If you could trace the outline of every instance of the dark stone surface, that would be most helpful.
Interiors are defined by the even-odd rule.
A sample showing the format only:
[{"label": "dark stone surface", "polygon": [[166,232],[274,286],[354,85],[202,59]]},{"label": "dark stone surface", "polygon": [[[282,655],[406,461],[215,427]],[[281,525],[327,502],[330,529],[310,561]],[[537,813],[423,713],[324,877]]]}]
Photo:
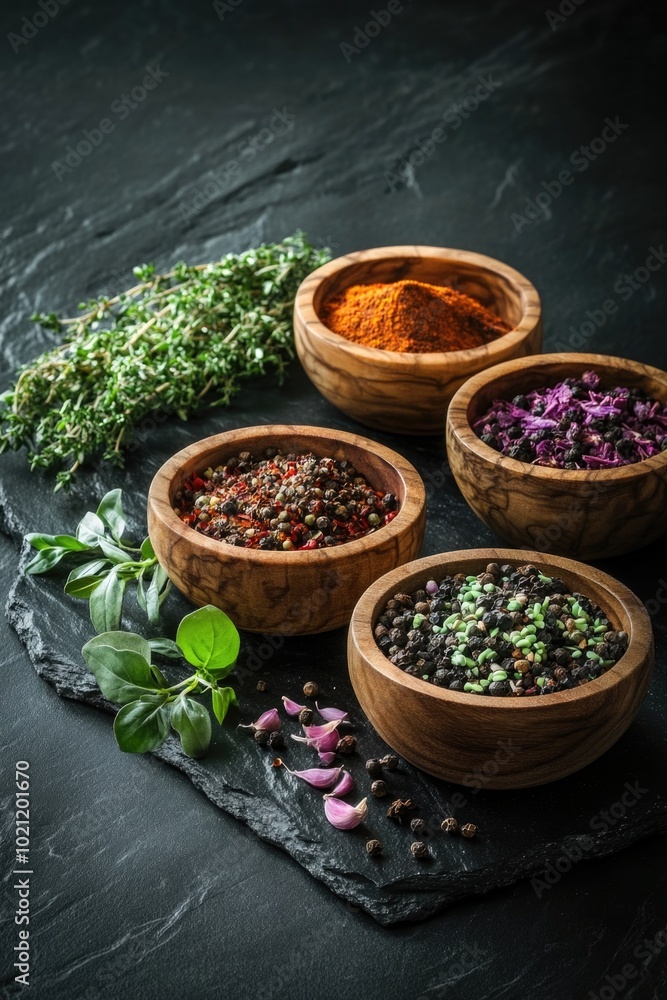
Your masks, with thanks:
[{"label": "dark stone surface", "polygon": [[[4,374],[45,346],[49,338],[26,321],[32,309],[69,309],[85,295],[122,289],[139,261],[205,260],[302,227],[338,251],[409,241],[469,248],[497,255],[527,273],[543,294],[547,347],[597,349],[666,366],[663,272],[633,289],[625,280],[661,242],[659,154],[653,137],[661,92],[659,59],[665,37],[647,9],[621,2],[581,5],[552,32],[543,9],[524,4],[406,3],[403,12],[347,64],[340,48],[370,16],[360,3],[266,5],[246,0],[219,20],[210,3],[68,4],[15,53],[7,43],[6,114],[1,124],[7,170],[3,192],[1,348]],[[665,954],[644,948],[666,924],[664,840],[652,840],[594,864],[578,864],[538,900],[528,882],[461,903],[423,925],[383,929],[340,900],[209,802],[177,774],[151,760],[119,754],[106,715],[58,698],[34,676],[22,646],[9,629],[3,642],[3,803],[12,804],[11,770],[15,759],[30,759],[33,797],[32,995],[40,998],[277,997],[324,995],[525,998],[589,997],[633,966],[623,996],[651,1000],[665,992]],[[660,653],[655,682],[636,724],[611,752],[586,771],[539,794],[539,811],[553,829],[553,857],[562,853],[564,836],[588,831],[591,819],[620,798],[626,779],[650,789],[602,840],[613,849],[657,828],[664,810],[665,545],[604,564],[651,603]],[[150,473],[166,453],[216,428],[282,419],[352,427],[295,372],[289,394],[257,387],[231,410],[187,427],[171,422],[169,449],[153,453],[150,429],[118,484],[134,487],[134,515],[140,514]],[[411,456],[429,484],[428,552],[494,540],[467,510],[449,477],[439,443],[373,435]],[[103,487],[95,472],[82,477],[71,500],[54,498],[40,476],[22,477],[20,456],[2,459],[3,522],[15,539],[27,529],[71,525]],[[504,844],[512,874],[531,856],[536,819],[509,809],[505,795],[480,791],[469,807],[486,833],[469,851],[477,866]],[[604,118],[618,116],[629,127],[557,196],[540,218],[517,229],[512,220],[603,128]],[[482,73],[501,85],[424,160],[397,180],[390,177],[454,104],[473,92]],[[263,147],[195,213],[197,193],[284,105],[294,126]],[[274,658],[304,676],[316,656],[340,671],[342,660],[335,638],[291,644]],[[50,165],[107,115],[115,130],[60,183]],[[148,62],[170,74],[123,121],[111,104],[142,81]],[[2,983],[6,997],[18,994],[11,967],[12,908],[3,909]],[[37,651],[42,666],[56,669],[70,645],[48,634]],[[18,31],[37,8],[26,2],[0,14],[4,34]],[[594,333],[573,333],[610,297],[619,309]],[[3,587],[16,576],[17,546],[1,542]],[[46,620],[55,604],[55,583],[30,613]],[[4,897],[12,900],[11,871],[3,851]],[[12,813],[5,809],[3,844],[12,832]]]},{"label": "dark stone surface", "polygon": [[[667,767],[667,754],[658,735],[665,724],[660,708],[667,696],[662,648],[656,680],[638,721],[612,751],[577,775],[544,788],[512,792],[485,791],[483,773],[472,774],[457,809],[456,786],[431,778],[406,765],[388,779],[395,797],[415,799],[429,827],[430,862],[418,865],[408,853],[412,834],[384,816],[389,800],[370,800],[370,816],[364,827],[347,834],[333,829],[324,817],[321,795],[270,766],[274,754],[256,746],[247,735],[229,725],[216,731],[210,753],[200,761],[189,760],[174,738],[155,755],[185,772],[213,802],[245,822],[264,839],[284,848],[304,867],[350,903],[368,911],[383,924],[423,919],[460,897],[483,892],[530,875],[542,876],[555,863],[568,869],[567,848],[578,859],[615,852],[635,840],[667,828],[667,796],[662,777]],[[304,682],[314,678],[322,690],[321,702],[351,710],[360,750],[349,762],[361,798],[370,788],[363,761],[388,752],[356,704],[346,671],[345,629],[325,635],[287,639],[245,635],[237,673],[243,721],[250,722],[271,706],[281,707],[282,693],[301,701]],[[47,578],[19,575],[8,604],[8,619],[24,642],[38,671],[63,696],[108,708],[81,658],[80,648],[94,634],[85,602],[68,600],[62,593],[63,575],[55,573]],[[487,530],[472,519],[450,476],[430,492],[429,531],[424,553],[460,548],[465,542],[454,525],[466,525],[471,546],[493,541]],[[124,475],[106,466],[94,475],[96,498],[119,483],[132,492],[132,506],[144,508],[150,474],[174,449],[174,425],[168,421],[137,447]],[[30,515],[22,509],[22,499],[32,484],[17,455],[13,475],[4,486],[5,530],[29,531]],[[124,627],[145,634],[175,635],[177,623],[192,606],[175,592],[164,606],[163,628],[151,633],[139,608],[130,600]],[[418,465],[427,482],[434,482],[443,458],[439,448],[401,440],[401,451]],[[325,406],[298,376],[290,382],[290,404],[301,403],[306,421],[321,425]],[[42,528],[51,535],[75,528],[71,498],[58,499],[42,513]],[[245,410],[246,399],[231,413],[220,413],[197,422],[196,437],[253,420],[256,409]],[[474,843],[444,835],[438,828],[442,818],[453,813],[461,822],[474,821],[482,833]],[[284,757],[293,770],[317,765],[316,754],[288,739]],[[387,845],[381,862],[367,858],[363,843],[372,834]],[[280,422],[285,394],[280,393],[270,412]],[[194,440],[192,425],[180,427],[182,440]],[[133,538],[143,538],[146,524],[134,522]],[[271,692],[256,692],[257,677],[266,679]],[[90,497],[91,482],[81,482],[79,492]],[[285,731],[299,733],[301,728],[291,720]],[[521,830],[522,844],[517,848],[516,831]]]}]

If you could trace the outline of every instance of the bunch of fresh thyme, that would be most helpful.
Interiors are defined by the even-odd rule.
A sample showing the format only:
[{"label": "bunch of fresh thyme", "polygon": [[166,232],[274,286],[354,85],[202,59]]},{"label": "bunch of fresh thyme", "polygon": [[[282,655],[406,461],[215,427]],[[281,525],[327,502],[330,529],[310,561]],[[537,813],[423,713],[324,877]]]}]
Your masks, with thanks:
[{"label": "bunch of fresh thyme", "polygon": [[134,269],[140,283],[116,297],[94,299],[79,306],[85,312],[77,318],[63,320],[53,313],[33,315],[32,319],[57,332],[67,329],[64,342],[19,370],[15,384],[0,397],[0,450],[27,448],[31,468],[57,468],[56,489],[68,488],[81,463],[101,452],[104,458],[120,466],[134,425],[154,411],[176,412],[183,420],[203,405],[227,404],[239,388],[239,380],[274,370],[280,378],[293,355],[292,312],[295,293],[304,276],[330,258],[326,250],[313,248],[301,232],[276,244],[269,244],[205,265],[178,264],[172,271],[160,275],[149,265]]}]

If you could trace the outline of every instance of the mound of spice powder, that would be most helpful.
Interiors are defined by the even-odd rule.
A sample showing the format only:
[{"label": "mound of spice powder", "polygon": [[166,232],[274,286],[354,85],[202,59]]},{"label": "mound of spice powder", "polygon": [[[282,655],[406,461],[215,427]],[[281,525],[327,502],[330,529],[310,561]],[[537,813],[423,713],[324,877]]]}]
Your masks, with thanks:
[{"label": "mound of spice powder", "polygon": [[185,482],[175,498],[175,511],[184,522],[200,533],[233,545],[266,550],[307,550],[338,545],[366,536],[392,521],[398,512],[398,500],[394,494],[375,489],[357,472],[349,461],[317,457],[313,454],[283,454],[270,447],[260,459],[247,452],[229,457],[225,463]]},{"label": "mound of spice powder", "polygon": [[569,378],[552,388],[544,387],[509,400],[495,400],[489,410],[472,426],[482,441],[509,457],[528,463],[565,469],[605,469],[636,463],[667,450],[667,405],[649,397],[641,388],[618,387],[606,389],[600,387],[600,377],[592,370],[577,378]]},{"label": "mound of spice powder", "polygon": [[350,286],[342,295],[325,301],[320,312],[321,319],[331,330],[347,339],[369,347],[404,353],[428,353],[475,348],[483,345],[508,332],[511,326],[473,299],[449,287],[437,286],[413,280],[400,280],[395,282]]},{"label": "mound of spice powder", "polygon": [[374,631],[377,644],[393,664],[423,680],[456,691],[495,696],[539,696],[574,688],[597,678],[617,663],[627,648],[628,636],[624,631],[616,631],[602,610],[581,594],[571,593],[561,580],[544,575],[533,565],[490,564],[477,576],[459,574],[428,582],[423,589],[410,594],[396,593],[382,611]]}]

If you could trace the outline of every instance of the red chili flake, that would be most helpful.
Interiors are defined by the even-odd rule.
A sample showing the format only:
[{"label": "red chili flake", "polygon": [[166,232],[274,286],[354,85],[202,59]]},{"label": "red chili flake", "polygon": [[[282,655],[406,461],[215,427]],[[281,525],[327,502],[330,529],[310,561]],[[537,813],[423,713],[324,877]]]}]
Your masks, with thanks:
[{"label": "red chili flake", "polygon": [[206,484],[204,480],[199,477],[195,477],[192,481],[192,488],[195,490],[200,490],[204,488]]}]

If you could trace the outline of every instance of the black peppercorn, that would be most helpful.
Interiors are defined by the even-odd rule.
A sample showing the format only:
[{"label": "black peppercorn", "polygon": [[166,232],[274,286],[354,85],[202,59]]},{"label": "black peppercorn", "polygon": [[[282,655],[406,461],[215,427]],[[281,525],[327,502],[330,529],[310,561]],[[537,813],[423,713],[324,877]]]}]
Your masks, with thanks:
[{"label": "black peppercorn", "polygon": [[303,693],[306,697],[311,698],[316,698],[319,694],[319,687],[317,683],[310,681],[304,684],[303,689]]},{"label": "black peppercorn", "polygon": [[374,776],[379,776],[382,772],[382,764],[380,760],[376,759],[368,759],[365,765],[367,771],[369,775]]},{"label": "black peppercorn", "polygon": [[308,708],[305,708],[300,711],[298,718],[299,723],[303,725],[310,725],[312,722],[314,717],[314,713],[312,709]]},{"label": "black peppercorn", "polygon": [[408,812],[413,811],[417,808],[416,804],[412,799],[402,800],[398,799],[393,801],[387,811],[387,817],[396,820],[400,823],[407,817]]},{"label": "black peppercorn", "polygon": [[280,731],[274,731],[269,734],[268,745],[273,749],[282,749],[285,745],[285,741],[283,733]]},{"label": "black peppercorn", "polygon": [[355,753],[357,742],[356,738],[352,735],[346,735],[340,739],[336,747],[336,752],[340,753],[344,755],[349,755]]},{"label": "black peppercorn", "polygon": [[257,729],[254,733],[255,742],[262,746],[265,746],[269,744],[269,739],[270,735],[268,731],[261,729]]},{"label": "black peppercorn", "polygon": [[265,681],[261,679],[257,682],[256,689],[259,692],[265,692],[267,689],[267,685]]},{"label": "black peppercorn", "polygon": [[376,857],[381,855],[384,849],[382,842],[376,839],[372,839],[366,842],[366,850],[369,856]]},{"label": "black peppercorn", "polygon": [[422,859],[428,856],[429,852],[427,844],[421,841],[414,841],[410,846],[410,850],[413,857],[417,859]]},{"label": "black peppercorn", "polygon": [[396,770],[399,765],[399,759],[397,755],[393,754],[389,754],[381,759],[381,763],[383,767],[389,770]]},{"label": "black peppercorn", "polygon": [[379,798],[385,797],[388,792],[388,787],[385,781],[381,779],[379,779],[372,782],[371,787],[371,793],[374,797]]},{"label": "black peppercorn", "polygon": [[422,837],[426,834],[427,830],[427,824],[423,819],[419,818],[413,818],[410,823],[410,827],[412,832],[417,836]]},{"label": "black peppercorn", "polygon": [[469,839],[475,836],[477,832],[477,825],[470,823],[466,823],[461,828],[461,832],[462,836]]},{"label": "black peppercorn", "polygon": [[453,817],[448,817],[442,821],[441,825],[441,829],[446,833],[450,834],[454,834],[458,832],[458,825],[457,820]]}]

